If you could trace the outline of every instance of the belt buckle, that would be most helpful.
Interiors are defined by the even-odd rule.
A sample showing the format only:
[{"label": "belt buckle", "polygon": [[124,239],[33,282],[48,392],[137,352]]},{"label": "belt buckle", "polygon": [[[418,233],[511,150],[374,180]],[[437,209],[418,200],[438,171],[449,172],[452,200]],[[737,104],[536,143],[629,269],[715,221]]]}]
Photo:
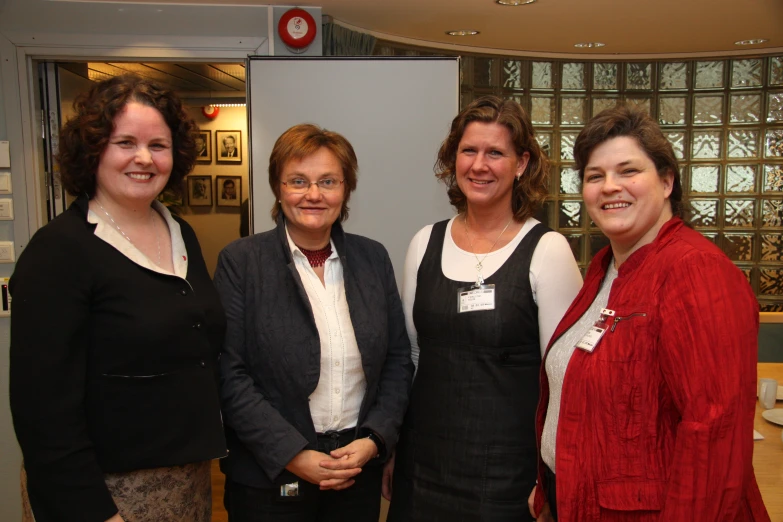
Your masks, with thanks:
[{"label": "belt buckle", "polygon": [[333,451],[339,447],[339,439],[341,435],[340,432],[334,430],[330,430],[326,432],[321,435],[330,439],[328,445],[329,451]]}]

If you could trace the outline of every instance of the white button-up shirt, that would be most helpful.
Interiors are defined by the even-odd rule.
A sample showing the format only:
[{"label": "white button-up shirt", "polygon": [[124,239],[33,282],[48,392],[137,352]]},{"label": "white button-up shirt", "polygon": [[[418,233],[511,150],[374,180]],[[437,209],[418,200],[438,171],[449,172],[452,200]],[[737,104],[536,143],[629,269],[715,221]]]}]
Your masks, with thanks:
[{"label": "white button-up shirt", "polygon": [[310,302],[319,334],[321,349],[320,381],[310,398],[310,411],[316,432],[323,433],[332,430],[338,431],[356,426],[362,401],[365,395],[366,383],[360,354],[350,316],[345,294],[343,268],[338,254],[332,242],[332,253],[325,263],[323,285],[302,252],[294,243],[286,230],[287,238],[295,264]]}]

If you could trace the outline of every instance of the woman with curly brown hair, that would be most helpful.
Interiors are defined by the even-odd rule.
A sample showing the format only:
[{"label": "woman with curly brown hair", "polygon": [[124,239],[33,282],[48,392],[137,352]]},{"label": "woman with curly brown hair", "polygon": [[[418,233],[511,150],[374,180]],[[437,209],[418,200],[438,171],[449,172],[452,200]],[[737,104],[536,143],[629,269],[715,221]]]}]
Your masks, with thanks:
[{"label": "woman with curly brown hair", "polygon": [[75,101],[76,116],[63,126],[58,161],[64,187],[77,198],[68,210],[37,232],[21,255],[9,287],[14,298],[11,341],[10,394],[14,426],[24,457],[30,503],[36,522],[62,521],[207,522],[211,519],[210,460],[226,455],[219,405],[216,364],[225,330],[224,312],[208,274],[194,231],[155,199],[165,188],[176,189],[196,162],[195,126],[174,94],[141,77],[128,75],[98,83]]},{"label": "woman with curly brown hair", "polygon": [[[422,228],[412,240],[406,257],[402,299],[417,372],[396,459],[389,521],[430,520],[518,520],[527,515],[526,498],[536,479],[535,410],[538,399],[538,374],[542,352],[557,324],[581,286],[581,276],[566,239],[531,217],[545,200],[548,163],[535,138],[530,119],[518,103],[490,96],[475,100],[456,117],[438,155],[437,176],[448,185],[450,201],[459,213],[454,218]],[[390,496],[388,471],[384,494]]]}]

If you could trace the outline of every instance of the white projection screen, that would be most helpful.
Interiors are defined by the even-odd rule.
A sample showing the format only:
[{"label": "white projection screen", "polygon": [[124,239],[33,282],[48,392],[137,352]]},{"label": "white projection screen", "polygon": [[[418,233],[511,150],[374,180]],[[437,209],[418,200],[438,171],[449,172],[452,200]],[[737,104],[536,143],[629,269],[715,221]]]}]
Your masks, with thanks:
[{"label": "white projection screen", "polygon": [[275,200],[268,183],[268,160],[275,141],[287,128],[300,123],[312,123],[341,134],[349,140],[357,153],[359,169],[357,190],[351,195],[349,219],[344,224],[345,230],[379,240],[389,251],[399,285],[401,280],[405,254],[411,238],[423,226],[452,216],[454,212],[449,204],[445,185],[435,179],[433,170],[438,148],[446,136],[459,105],[459,63],[457,58],[300,58],[250,57],[248,61],[248,105],[251,157],[250,183],[253,230],[256,234],[274,227],[269,212]]}]

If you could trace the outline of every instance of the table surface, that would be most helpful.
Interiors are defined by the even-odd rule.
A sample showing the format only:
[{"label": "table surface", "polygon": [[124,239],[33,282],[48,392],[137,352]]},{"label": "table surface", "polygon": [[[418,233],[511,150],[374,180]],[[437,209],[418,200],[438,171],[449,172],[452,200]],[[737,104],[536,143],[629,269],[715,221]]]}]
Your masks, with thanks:
[{"label": "table surface", "polygon": [[[754,442],[754,452],[753,461],[755,473],[763,499],[769,513],[772,522],[783,522],[783,442],[781,438],[782,427],[767,421],[761,417],[762,410],[757,401],[754,428],[764,436],[764,440]],[[783,384],[783,363],[758,363],[758,378],[772,378],[777,380],[779,384]],[[783,410],[783,401],[778,401],[776,407]]]}]

